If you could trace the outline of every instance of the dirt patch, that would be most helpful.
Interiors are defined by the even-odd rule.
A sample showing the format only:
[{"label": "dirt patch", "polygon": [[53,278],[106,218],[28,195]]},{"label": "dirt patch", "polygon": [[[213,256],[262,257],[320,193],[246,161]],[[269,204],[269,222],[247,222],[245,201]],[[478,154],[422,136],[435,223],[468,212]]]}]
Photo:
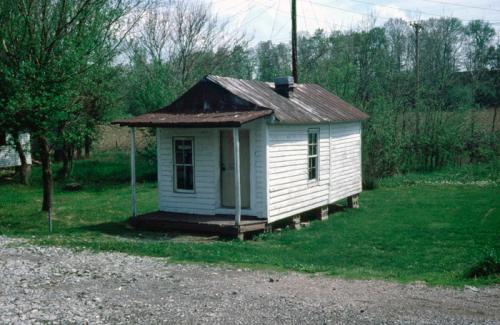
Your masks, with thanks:
[{"label": "dirt patch", "polygon": [[199,265],[185,265],[169,263],[167,259],[138,257],[115,253],[76,252],[63,248],[26,246],[19,240],[0,237],[0,323],[33,323],[38,322],[75,323],[130,323],[249,324],[276,323],[280,324],[389,323],[463,324],[476,323],[500,324],[500,286],[477,289],[472,287],[462,290],[432,287],[421,284],[404,285],[381,281],[350,281],[320,276],[312,277],[304,274],[271,272]]},{"label": "dirt patch", "polygon": [[[99,140],[94,144],[94,149],[98,151],[119,150],[130,150],[130,136],[128,127],[122,127],[115,125],[104,125],[99,127]],[[155,139],[154,133],[150,130],[146,128],[136,128],[136,143],[137,149],[141,149],[145,147],[150,143],[154,143]]]}]

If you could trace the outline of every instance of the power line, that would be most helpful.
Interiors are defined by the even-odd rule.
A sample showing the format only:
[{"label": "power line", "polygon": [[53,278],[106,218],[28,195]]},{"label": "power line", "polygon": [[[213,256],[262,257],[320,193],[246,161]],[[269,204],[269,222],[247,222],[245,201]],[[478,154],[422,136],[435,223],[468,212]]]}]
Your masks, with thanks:
[{"label": "power line", "polygon": [[[362,0],[347,0],[349,1],[358,3],[367,4],[373,6],[377,6],[392,9],[408,12],[410,13],[423,14],[427,16],[434,17],[439,16],[437,17],[442,17],[442,15],[418,10],[408,9],[395,6],[392,6],[380,4]],[[467,22],[471,21],[473,20],[461,19],[462,21]],[[500,10],[496,10],[492,9],[494,11],[500,11]]]},{"label": "power line", "polygon": [[233,14],[228,17],[227,18],[227,19],[231,19],[235,17],[240,15],[241,14],[246,13],[245,18],[248,14],[250,10],[250,5],[244,2],[240,2],[234,6],[232,6],[228,9],[226,10],[230,10],[239,7],[242,3],[244,8],[241,10]]},{"label": "power line", "polygon": [[[359,12],[352,10],[338,7],[328,4],[326,4],[314,1],[311,1],[311,3],[324,7],[330,8],[346,12],[352,13],[363,16],[374,16],[369,14]],[[380,17],[378,18],[382,18],[384,17]]]},{"label": "power line", "polygon": [[385,17],[377,15],[372,14],[374,13],[369,13],[359,12],[354,10],[333,6],[329,4],[322,3],[314,1],[311,1],[311,3],[324,7],[329,8],[351,13],[370,18],[377,18],[381,19],[386,20],[397,18],[398,17]]},{"label": "power line", "polygon": [[[332,25],[337,28],[339,28],[343,25],[339,24],[330,22],[332,21],[330,20],[323,19],[319,19],[316,17],[314,18],[309,16],[297,13],[297,17],[310,19],[311,20],[315,19],[317,21],[322,22],[327,24]],[[280,14],[286,15],[286,16],[288,19],[290,15],[290,11],[286,11],[281,9],[277,9],[277,12],[282,13]],[[255,1],[255,3],[257,3],[261,5],[265,5],[264,4],[258,1]]]},{"label": "power line", "polygon": [[435,0],[420,0],[423,1],[433,3],[437,3],[447,5],[460,7],[476,9],[483,10],[491,11],[495,11],[500,12],[500,9],[490,8],[475,6],[461,4]]},{"label": "power line", "polygon": [[[305,31],[306,30],[310,29],[308,27],[308,23],[306,22],[309,20],[305,18],[307,17],[303,16],[301,17],[305,27]],[[296,10],[295,15],[297,18],[297,12]]]},{"label": "power line", "polygon": [[245,22],[246,21],[242,21],[240,24],[240,27],[246,25],[250,24],[250,22],[252,22],[258,18],[263,14],[273,7],[273,5],[269,5],[271,6],[268,6],[262,10],[256,15],[251,19]]},{"label": "power line", "polygon": [[[338,7],[328,4],[314,1],[310,0],[312,3],[323,7],[330,8],[359,15],[371,18],[371,17],[386,20],[398,18],[394,16],[390,17],[386,17],[378,15],[374,15],[373,13],[367,13],[355,11],[355,10]],[[425,14],[434,17],[441,17],[441,15],[429,13],[422,12],[415,10],[401,8],[392,6],[382,5],[366,1],[360,0],[350,0],[348,1],[358,2],[375,6],[380,6],[403,11],[408,11],[412,12]],[[460,19],[465,22],[473,21],[474,20]],[[431,1],[427,0],[425,1]]]},{"label": "power line", "polygon": [[392,9],[404,11],[412,13],[423,14],[430,16],[440,16],[437,14],[416,10],[401,8],[396,6],[392,6],[380,4],[375,3],[361,0],[349,0],[349,1],[376,6]]},{"label": "power line", "polygon": [[[286,25],[286,21],[276,32],[277,15],[278,13],[283,14],[289,17],[290,11],[281,10],[281,0],[271,2],[271,5],[265,4],[257,0],[249,1],[248,0],[244,2],[240,2],[231,8],[235,8],[242,4],[248,4],[248,8],[234,14],[229,17],[229,20],[245,12],[247,17],[250,13],[252,5],[258,4],[264,7],[259,13],[251,18],[245,17],[239,25],[239,27],[249,24],[260,17],[263,14],[270,9],[274,7],[276,8],[274,15],[273,25],[271,31],[270,40],[275,35],[279,35],[282,30]],[[330,20],[318,19],[313,4],[323,7],[343,11],[370,18],[386,21],[392,19],[399,18],[394,16],[390,17],[376,15],[372,13],[360,12],[355,10],[343,8],[324,3],[319,2],[316,0],[308,0],[309,4],[313,10],[314,18],[303,14],[297,14],[297,16],[303,18],[304,20],[309,19],[327,24],[334,28],[342,28],[343,24],[335,23]],[[393,6],[376,4],[372,2],[363,0],[349,0],[349,1],[361,3],[375,6],[379,6],[409,12],[419,13],[431,16],[429,18],[441,18],[440,15],[434,14],[427,12],[422,12],[415,10],[400,8]],[[500,21],[488,22],[493,25],[499,25]],[[472,20],[459,19],[464,22],[468,22]],[[214,0],[218,2],[226,1],[228,0]],[[427,1],[433,2],[430,0],[422,0]],[[408,17],[400,17],[404,19]],[[307,29],[307,22],[306,24],[306,31]]]},{"label": "power line", "polygon": [[278,34],[282,32],[280,31],[284,31],[282,30],[290,23],[287,19],[284,24],[282,24],[280,28],[279,27],[277,34],[280,35]]},{"label": "power line", "polygon": [[273,21],[273,23],[270,36],[269,39],[273,39],[272,38],[273,35],[276,22],[276,20],[278,12],[281,2],[281,0],[278,0],[278,2],[275,13]]},{"label": "power line", "polygon": [[310,6],[314,16],[317,22],[318,21],[319,21],[317,17],[316,12],[313,5],[310,0],[308,0],[308,2]]}]

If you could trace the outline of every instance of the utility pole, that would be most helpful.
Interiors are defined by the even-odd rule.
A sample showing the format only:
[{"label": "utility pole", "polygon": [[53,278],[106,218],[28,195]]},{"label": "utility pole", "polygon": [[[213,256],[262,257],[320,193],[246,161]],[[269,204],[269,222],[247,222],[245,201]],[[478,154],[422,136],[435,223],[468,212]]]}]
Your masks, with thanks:
[{"label": "utility pole", "polygon": [[413,28],[415,32],[415,73],[416,79],[415,100],[414,104],[415,106],[416,130],[418,136],[420,129],[419,103],[420,89],[420,72],[419,51],[420,53],[419,44],[419,34],[423,27],[420,23],[416,22],[409,23]]},{"label": "utility pole", "polygon": [[296,83],[298,82],[297,61],[297,31],[296,10],[296,0],[292,0],[291,2],[292,8],[291,8],[292,30],[292,73],[294,80],[295,84]]},{"label": "utility pole", "polygon": [[410,23],[410,24],[413,28],[415,32],[415,64],[416,84],[416,102],[418,101],[418,97],[420,86],[419,88],[420,81],[420,77],[419,50],[419,36],[420,30],[424,28],[423,27],[420,23],[414,22]]}]

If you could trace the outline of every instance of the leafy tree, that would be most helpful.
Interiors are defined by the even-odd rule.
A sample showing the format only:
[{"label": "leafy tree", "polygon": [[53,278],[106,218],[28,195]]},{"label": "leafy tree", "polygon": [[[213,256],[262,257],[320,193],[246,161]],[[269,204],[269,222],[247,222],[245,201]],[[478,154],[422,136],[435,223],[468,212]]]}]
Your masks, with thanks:
[{"label": "leafy tree", "polygon": [[275,45],[270,41],[259,43],[256,50],[256,61],[257,63],[256,70],[257,79],[264,81],[273,81],[276,76],[285,76],[290,74],[291,58],[291,50],[288,44],[280,43]]},{"label": "leafy tree", "polygon": [[50,211],[53,199],[53,182],[51,162],[51,152],[60,132],[61,128],[67,128],[81,115],[80,86],[82,79],[94,73],[94,69],[111,63],[122,38],[127,34],[128,26],[122,24],[122,18],[138,8],[139,4],[126,1],[85,0],[30,0],[26,1],[4,0],[0,5],[0,36],[3,45],[0,49],[0,68],[3,73],[5,85],[10,89],[10,93],[4,99],[4,115],[21,117],[19,127],[29,130],[39,146],[43,180],[43,211]]}]

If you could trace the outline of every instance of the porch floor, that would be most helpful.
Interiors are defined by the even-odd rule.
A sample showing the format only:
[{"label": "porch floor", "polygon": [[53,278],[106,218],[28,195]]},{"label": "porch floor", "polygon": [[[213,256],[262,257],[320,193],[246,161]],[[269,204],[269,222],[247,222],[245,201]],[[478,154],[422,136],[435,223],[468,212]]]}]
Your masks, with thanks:
[{"label": "porch floor", "polygon": [[235,219],[234,215],[219,214],[215,215],[208,215],[192,214],[157,211],[136,216],[130,219],[131,224],[134,228],[155,231],[173,231],[171,230],[199,233],[207,233],[216,235],[231,236],[236,236],[241,233],[264,231],[266,224],[266,220],[251,216],[241,216],[241,220],[239,228],[235,224]]}]

